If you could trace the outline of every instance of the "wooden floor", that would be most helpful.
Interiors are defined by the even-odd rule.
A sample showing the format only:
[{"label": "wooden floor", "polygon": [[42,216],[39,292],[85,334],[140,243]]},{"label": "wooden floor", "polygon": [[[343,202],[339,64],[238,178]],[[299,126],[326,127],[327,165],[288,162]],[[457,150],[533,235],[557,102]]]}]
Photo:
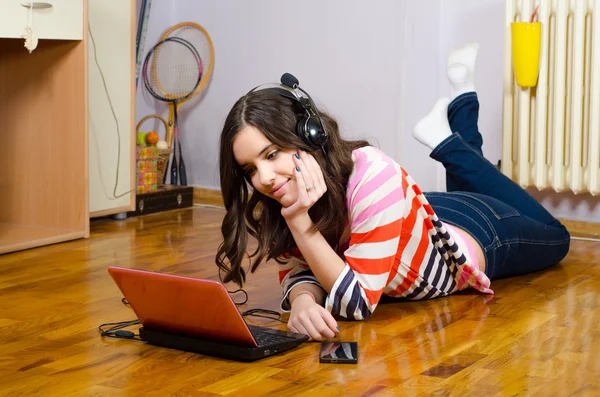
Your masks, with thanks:
[{"label": "wooden floor", "polygon": [[[309,342],[290,352],[248,364],[151,346],[137,341],[101,339],[97,327],[100,323],[135,319],[132,310],[121,303],[121,295],[105,269],[114,265],[213,279],[217,278],[214,254],[220,240],[221,209],[198,207],[120,221],[106,219],[93,222],[91,238],[0,256],[0,396],[244,396],[273,395],[296,396],[376,395],[497,396],[529,395],[546,396],[600,396],[600,243],[575,240],[567,260],[550,270],[520,278],[493,282],[494,298],[472,292],[426,302],[381,304],[371,318],[363,322],[340,322],[342,340],[359,341],[359,363],[355,365],[318,364],[319,343]],[[249,279],[249,301],[242,309],[258,307],[277,310],[280,295],[275,266],[270,263]],[[253,323],[286,328],[277,322],[248,320]]]}]

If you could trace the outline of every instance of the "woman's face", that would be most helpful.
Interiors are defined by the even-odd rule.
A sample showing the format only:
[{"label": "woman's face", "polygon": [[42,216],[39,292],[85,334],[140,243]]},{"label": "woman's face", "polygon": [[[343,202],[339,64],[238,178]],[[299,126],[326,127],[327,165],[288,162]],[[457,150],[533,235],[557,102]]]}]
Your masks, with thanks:
[{"label": "woman's face", "polygon": [[297,201],[298,193],[294,172],[295,165],[292,156],[297,152],[292,149],[284,150],[274,144],[265,137],[262,132],[254,127],[246,126],[238,133],[233,142],[233,153],[237,162],[246,173],[250,179],[254,188],[265,196],[275,199],[285,208]]}]

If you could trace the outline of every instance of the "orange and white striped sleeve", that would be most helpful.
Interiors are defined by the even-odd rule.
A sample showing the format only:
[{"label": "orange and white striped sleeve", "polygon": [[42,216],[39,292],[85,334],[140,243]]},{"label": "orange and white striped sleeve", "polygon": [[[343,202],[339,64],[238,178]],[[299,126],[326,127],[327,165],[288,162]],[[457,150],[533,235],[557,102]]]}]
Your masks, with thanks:
[{"label": "orange and white striped sleeve", "polygon": [[349,181],[347,191],[347,203],[349,214],[351,232],[349,246],[345,253],[346,266],[336,281],[326,300],[325,306],[332,314],[355,320],[367,319],[374,311],[386,286],[395,273],[394,267],[398,252],[406,204],[404,176],[400,166],[376,148],[367,147],[353,151],[355,166]]},{"label": "orange and white striped sleeve", "polygon": [[279,264],[279,279],[280,283],[283,288],[283,296],[280,307],[282,311],[287,312],[291,310],[291,305],[289,301],[289,292],[296,286],[305,283],[315,284],[320,287],[325,291],[318,281],[310,269],[308,265],[303,259],[299,250],[295,249],[286,264]]}]

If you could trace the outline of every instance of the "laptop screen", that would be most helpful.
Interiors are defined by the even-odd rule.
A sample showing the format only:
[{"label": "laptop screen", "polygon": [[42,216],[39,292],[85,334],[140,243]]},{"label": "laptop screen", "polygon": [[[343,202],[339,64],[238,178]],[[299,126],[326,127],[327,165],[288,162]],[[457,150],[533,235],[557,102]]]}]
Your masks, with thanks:
[{"label": "laptop screen", "polygon": [[171,332],[244,346],[256,347],[257,344],[245,321],[224,286],[214,281],[118,267],[108,267],[109,273],[145,328]]}]

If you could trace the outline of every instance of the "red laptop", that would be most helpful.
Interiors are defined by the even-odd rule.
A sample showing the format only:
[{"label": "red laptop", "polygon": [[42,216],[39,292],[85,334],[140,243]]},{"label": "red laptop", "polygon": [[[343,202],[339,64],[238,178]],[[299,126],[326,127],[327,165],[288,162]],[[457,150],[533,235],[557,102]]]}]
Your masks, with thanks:
[{"label": "red laptop", "polygon": [[151,344],[170,348],[243,361],[252,361],[289,350],[308,340],[309,336],[262,327],[248,325],[223,285],[213,281],[117,267],[109,267],[108,271],[144,327],[139,330],[141,339]]}]

